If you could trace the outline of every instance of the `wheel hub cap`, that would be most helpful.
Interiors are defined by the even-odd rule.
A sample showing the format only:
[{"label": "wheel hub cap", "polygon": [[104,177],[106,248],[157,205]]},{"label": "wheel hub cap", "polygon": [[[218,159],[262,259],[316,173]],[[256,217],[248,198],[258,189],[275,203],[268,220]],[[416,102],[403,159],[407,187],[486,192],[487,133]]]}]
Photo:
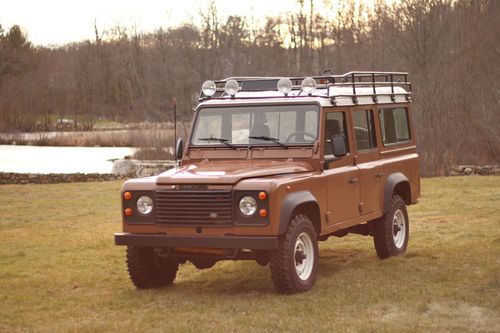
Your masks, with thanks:
[{"label": "wheel hub cap", "polygon": [[312,240],[310,236],[306,233],[301,233],[298,237],[296,241],[294,253],[294,259],[296,272],[299,279],[304,281],[308,279],[312,273],[314,262],[314,249]]},{"label": "wheel hub cap", "polygon": [[395,245],[398,249],[403,247],[405,241],[406,235],[406,221],[405,216],[402,210],[398,209],[394,214],[393,220],[393,224],[392,226],[394,243]]},{"label": "wheel hub cap", "polygon": [[306,255],[301,251],[296,251],[295,256],[296,265],[298,264],[302,264],[303,260],[306,259]]}]

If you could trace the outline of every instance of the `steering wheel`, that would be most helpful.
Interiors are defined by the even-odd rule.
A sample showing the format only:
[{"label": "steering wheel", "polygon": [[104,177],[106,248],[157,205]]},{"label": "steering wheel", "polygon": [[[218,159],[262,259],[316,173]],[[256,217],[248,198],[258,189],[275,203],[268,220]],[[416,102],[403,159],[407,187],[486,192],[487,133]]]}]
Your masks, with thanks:
[{"label": "steering wheel", "polygon": [[307,136],[313,139],[314,141],[316,138],[317,137],[313,134],[307,132],[301,131],[297,131],[292,133],[287,137],[286,142],[290,142],[290,139],[299,135]]}]

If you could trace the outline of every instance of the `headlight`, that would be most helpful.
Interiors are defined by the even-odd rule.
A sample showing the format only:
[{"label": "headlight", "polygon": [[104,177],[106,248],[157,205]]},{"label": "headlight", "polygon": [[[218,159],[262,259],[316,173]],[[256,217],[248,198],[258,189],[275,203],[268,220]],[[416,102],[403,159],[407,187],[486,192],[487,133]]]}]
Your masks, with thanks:
[{"label": "headlight", "polygon": [[143,215],[147,215],[151,213],[153,209],[153,200],[148,196],[141,196],[137,201],[137,208],[139,212]]},{"label": "headlight", "polygon": [[251,196],[245,196],[240,200],[239,204],[239,208],[242,214],[246,216],[250,216],[252,215],[256,212],[257,208],[257,204],[255,199]]}]

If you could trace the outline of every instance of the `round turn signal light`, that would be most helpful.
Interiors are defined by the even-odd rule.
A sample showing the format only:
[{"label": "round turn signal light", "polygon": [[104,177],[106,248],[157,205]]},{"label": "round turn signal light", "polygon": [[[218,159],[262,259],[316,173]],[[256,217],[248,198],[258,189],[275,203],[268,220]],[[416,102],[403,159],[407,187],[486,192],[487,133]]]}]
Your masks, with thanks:
[{"label": "round turn signal light", "polygon": [[124,211],[125,215],[127,216],[131,216],[133,212],[131,208],[126,208]]},{"label": "round turn signal light", "polygon": [[259,192],[258,196],[260,200],[266,200],[267,198],[267,193],[262,191],[263,192]]},{"label": "round turn signal light", "polygon": [[259,213],[261,217],[265,217],[269,214],[268,213],[266,209],[261,209],[259,212]]},{"label": "round turn signal light", "polygon": [[128,192],[124,192],[123,196],[125,200],[129,200],[132,199],[132,193],[127,191]]}]

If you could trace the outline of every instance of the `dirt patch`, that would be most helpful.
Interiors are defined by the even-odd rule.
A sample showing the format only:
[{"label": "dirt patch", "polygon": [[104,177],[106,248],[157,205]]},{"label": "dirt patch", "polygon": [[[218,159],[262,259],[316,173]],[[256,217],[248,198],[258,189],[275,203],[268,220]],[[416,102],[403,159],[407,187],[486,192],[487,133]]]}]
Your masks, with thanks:
[{"label": "dirt patch", "polygon": [[394,306],[387,308],[379,320],[383,322],[397,322],[410,324],[410,326],[421,327],[428,329],[447,327],[451,331],[498,332],[500,331],[500,315],[498,311],[482,307],[465,302],[455,301],[444,302],[438,301],[431,301],[422,304],[412,311],[401,307]]}]

